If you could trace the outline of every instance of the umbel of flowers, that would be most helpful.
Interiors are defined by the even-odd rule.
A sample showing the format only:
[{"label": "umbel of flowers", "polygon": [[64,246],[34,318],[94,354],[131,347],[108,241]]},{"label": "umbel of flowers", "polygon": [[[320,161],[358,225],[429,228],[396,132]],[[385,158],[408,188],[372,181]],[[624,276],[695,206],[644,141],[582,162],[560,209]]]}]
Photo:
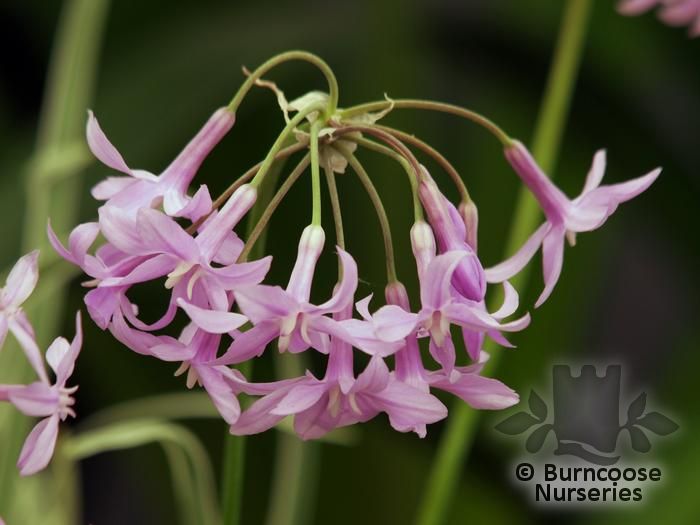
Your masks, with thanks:
[{"label": "umbel of flowers", "polygon": [[[367,421],[384,412],[395,430],[426,436],[426,426],[448,416],[447,408],[434,394],[435,390],[447,391],[477,409],[501,409],[517,403],[518,395],[500,381],[480,375],[488,356],[481,350],[486,336],[503,346],[511,346],[505,335],[528,327],[530,314],[518,314],[518,293],[508,282],[541,250],[545,286],[535,306],[542,304],[551,294],[561,273],[566,240],[573,246],[576,234],[598,229],[621,203],[645,191],[659,175],[660,169],[621,184],[601,185],[605,167],[605,152],[596,152],[581,194],[572,200],[552,183],[524,146],[483,116],[455,106],[420,100],[385,100],[339,110],[337,82],[327,65],[315,56],[299,51],[276,56],[250,74],[230,104],[215,112],[168,167],[160,175],[130,167],[89,111],[86,140],[94,156],[106,166],[108,176],[91,191],[100,204],[95,221],[76,226],[65,243],[48,225],[48,236],[55,251],[86,274],[84,302],[91,320],[133,352],[172,364],[188,388],[203,387],[234,435],[261,433],[292,415],[296,433],[304,439],[317,438],[336,428]],[[502,142],[506,160],[539,202],[545,219],[519,251],[507,260],[487,268],[477,255],[477,209],[456,169],[431,146],[409,134],[377,123],[389,112],[407,108],[454,113],[480,124]],[[33,290],[38,275],[36,251],[19,260],[0,296],[0,338],[10,330],[19,341],[39,380],[28,385],[0,385],[0,401],[10,402],[26,415],[44,418],[29,435],[17,464],[24,475],[45,468],[54,450],[59,422],[73,415],[75,387],[66,386],[81,345],[80,316],[72,344],[59,337],[45,354],[57,378],[50,382],[30,324],[20,306]],[[206,157],[234,125],[236,112],[246,94],[255,84],[274,89],[287,123],[264,160],[238,179],[216,201],[195,177]],[[358,176],[375,207],[384,241],[387,272],[384,299],[357,296],[358,268],[351,251],[363,248],[343,245],[342,196],[337,194],[335,175],[350,170]],[[419,302],[412,304],[395,268],[391,231],[381,199],[356,155],[360,147],[393,157],[407,174],[413,197],[414,223],[409,233],[419,287]],[[300,234],[296,261],[285,287],[264,284],[273,255],[250,260],[251,249],[289,187],[308,170],[312,181],[312,211],[309,224]],[[244,376],[236,366],[259,357],[266,352],[317,353],[325,356],[325,372],[260,383]],[[329,93],[312,92],[290,103],[274,84],[261,78],[273,67],[288,60],[304,60],[318,66],[328,79]],[[276,159],[302,156],[245,239],[237,228],[256,204],[259,189]],[[339,260],[338,280],[331,295],[318,305],[310,301],[316,266],[323,250],[334,250]],[[146,323],[128,294],[131,288],[150,281],[159,281],[166,308],[157,321]],[[432,156],[457,185],[461,201],[453,204],[414,154],[415,149]],[[328,246],[320,214],[323,173],[332,203],[336,246]],[[489,286],[503,287],[503,305],[491,312],[484,302]],[[189,318],[181,332],[170,328],[179,309]],[[460,332],[467,355],[459,357],[453,337]],[[242,394],[256,399],[243,411],[238,399]],[[357,352],[368,355],[361,370],[355,365]]]}]

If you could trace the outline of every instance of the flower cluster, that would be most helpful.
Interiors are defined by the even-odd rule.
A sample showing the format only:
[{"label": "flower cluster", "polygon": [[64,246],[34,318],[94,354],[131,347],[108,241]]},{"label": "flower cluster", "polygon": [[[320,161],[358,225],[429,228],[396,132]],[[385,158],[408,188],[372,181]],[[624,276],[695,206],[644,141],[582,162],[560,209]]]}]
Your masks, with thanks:
[{"label": "flower cluster", "polygon": [[692,38],[700,36],[700,0],[621,0],[618,5],[618,9],[621,14],[630,16],[634,16],[642,14],[656,7],[659,8],[658,16],[665,23],[671,26],[689,26],[689,34]]},{"label": "flower cluster", "polygon": [[66,384],[72,373],[82,342],[82,335],[80,315],[76,315],[76,335],[71,343],[61,337],[54,340],[46,351],[45,359],[55,374],[55,381],[52,385],[47,373],[41,352],[36,342],[34,331],[22,307],[35,288],[38,278],[38,252],[35,251],[20,258],[9,274],[5,286],[0,292],[0,350],[9,331],[13,334],[38,377],[38,381],[27,385],[11,384],[0,384],[0,401],[10,402],[25,415],[44,418],[35,426],[26,439],[17,464],[21,475],[31,475],[45,468],[52,456],[57,440],[59,421],[64,421],[68,416],[75,417],[73,396],[78,387],[67,387]]},{"label": "flower cluster", "polygon": [[[487,336],[502,346],[512,346],[503,334],[520,331],[530,323],[529,313],[508,321],[518,308],[518,293],[506,280],[519,272],[542,246],[545,284],[538,306],[550,295],[561,271],[565,237],[573,244],[575,233],[595,230],[622,203],[648,188],[660,171],[623,184],[600,186],[605,164],[604,153],[597,153],[582,195],[571,201],[551,183],[520,142],[507,140],[505,156],[542,206],[546,219],[518,253],[501,264],[485,269],[477,254],[477,212],[471,200],[456,206],[446,198],[426,168],[418,163],[393,136],[385,141],[411,166],[418,212],[410,236],[420,288],[420,307],[412,308],[405,286],[392,275],[385,289],[386,304],[370,312],[371,297],[357,298],[358,268],[354,258],[340,245],[336,249],[342,270],[332,295],[320,305],[310,301],[316,266],[325,245],[325,229],[315,221],[304,229],[299,240],[297,258],[286,287],[263,284],[271,264],[271,256],[247,262],[247,241],[233,231],[256,203],[258,182],[241,183],[220,206],[213,206],[206,186],[199,186],[190,197],[189,187],[206,156],[234,124],[234,112],[226,108],[219,109],[160,176],[129,167],[90,113],[87,128],[88,144],[98,160],[127,176],[108,178],[93,189],[94,198],[103,200],[98,221],[77,226],[64,246],[49,226],[50,242],[62,257],[81,268],[90,278],[85,303],[93,321],[135,352],[179,365],[175,374],[186,374],[187,387],[203,386],[233,434],[253,434],[271,428],[287,416],[293,416],[295,432],[304,439],[317,438],[338,427],[367,421],[384,412],[395,430],[426,435],[426,426],[446,417],[448,411],[433,390],[447,391],[478,409],[502,409],[518,402],[517,394],[499,381],[480,375],[488,355],[481,349]],[[318,137],[322,137],[320,156],[329,172],[344,171],[352,154],[340,145],[364,140],[358,130],[373,134],[376,117],[344,119],[341,112],[325,115],[317,108],[319,97],[307,97],[310,132],[300,117],[294,130],[302,147],[312,149],[312,172],[318,169]],[[308,371],[302,376],[261,383],[250,381],[234,366],[263,355],[267,348],[295,354],[310,351],[327,356],[325,373],[318,377]],[[139,318],[139,308],[129,297],[130,288],[149,281],[161,281],[168,304],[161,318],[149,324]],[[488,283],[502,283],[505,299],[499,309],[490,313],[485,302]],[[167,332],[179,309],[187,315],[188,323],[178,335]],[[453,338],[460,331],[468,355],[459,357]],[[244,411],[238,401],[241,393],[258,398]],[[368,355],[364,369],[356,371],[356,351]],[[107,241],[90,252],[99,234]],[[424,340],[430,359],[420,352]],[[287,105],[304,115],[304,107]]]}]

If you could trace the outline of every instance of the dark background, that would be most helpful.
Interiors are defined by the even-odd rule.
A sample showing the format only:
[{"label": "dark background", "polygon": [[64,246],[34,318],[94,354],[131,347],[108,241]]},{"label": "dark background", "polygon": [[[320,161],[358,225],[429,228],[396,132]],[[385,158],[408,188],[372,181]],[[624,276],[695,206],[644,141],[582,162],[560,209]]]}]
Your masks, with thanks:
[{"label": "dark background", "polygon": [[[552,362],[624,362],[623,393],[631,398],[646,389],[650,406],[674,417],[682,429],[671,437],[655,440],[649,461],[663,465],[666,481],[649,493],[647,505],[621,510],[558,514],[532,509],[512,481],[511,463],[523,452],[523,440],[504,438],[492,430],[505,414],[485,414],[450,513],[449,523],[579,522],[696,523],[700,516],[696,472],[700,471],[697,398],[698,348],[698,198],[700,194],[700,39],[688,40],[684,30],[665,27],[652,15],[629,19],[616,14],[613,2],[598,1],[594,7],[586,48],[556,171],[558,184],[571,196],[578,194],[594,151],[604,146],[608,152],[607,182],[623,181],[663,165],[664,172],[648,193],[621,207],[601,231],[580,235],[576,248],[566,250],[564,273],[551,299],[534,313],[531,328],[514,338],[519,347],[503,356],[497,375],[525,398],[533,386],[546,397]],[[159,173],[215,108],[226,104],[242,81],[241,64],[251,68],[284,49],[303,48],[320,54],[339,76],[341,107],[388,96],[437,99],[474,108],[498,122],[510,135],[530,141],[564,3],[551,0],[511,1],[193,2],[113,2],[106,28],[93,107],[105,131],[130,165]],[[313,523],[411,523],[444,425],[433,425],[426,440],[392,431],[384,416],[362,427],[353,447],[323,444]],[[4,2],[0,6],[0,153],[1,262],[7,267],[19,254],[23,170],[32,153],[42,93],[60,2]],[[495,140],[478,128],[449,116],[398,110],[385,121],[425,139],[446,155],[462,174],[480,210],[480,255],[488,265],[501,257],[518,185]],[[158,447],[147,447],[99,456],[82,463],[85,523],[171,523],[175,518],[166,464]],[[117,402],[157,393],[183,390],[183,380],[171,377],[176,366],[137,356],[87,322],[86,339],[75,379],[80,385],[78,409],[81,418]],[[199,176],[217,194],[245,169],[261,159],[284,124],[274,99],[268,91],[256,90],[243,103],[234,128],[206,162]],[[384,258],[375,216],[351,172],[339,179],[349,247],[360,267],[360,298],[370,292],[383,296]],[[400,276],[415,289],[408,234],[411,221],[410,194],[400,168],[368,151],[360,156],[385,199],[394,230]],[[304,177],[274,218],[267,251],[275,256],[272,279],[283,283],[292,263],[299,234],[310,218],[309,179]],[[250,438],[243,522],[260,523],[264,518],[275,433]],[[323,86],[323,78],[308,65],[285,65],[270,75],[291,98]],[[192,422],[219,469],[224,424]],[[87,172],[81,216],[88,221],[96,212],[87,190],[108,172],[95,162]],[[330,251],[323,258],[316,293],[322,297],[332,285],[336,263]],[[62,333],[72,334],[72,312],[80,305],[82,289],[74,279]],[[530,293],[522,295],[530,309],[542,285],[537,257]],[[269,363],[262,363],[255,373],[269,377]],[[145,310],[155,315],[162,305],[145,303]],[[456,197],[446,179],[436,175],[450,196]],[[333,229],[327,221],[329,247]]]}]

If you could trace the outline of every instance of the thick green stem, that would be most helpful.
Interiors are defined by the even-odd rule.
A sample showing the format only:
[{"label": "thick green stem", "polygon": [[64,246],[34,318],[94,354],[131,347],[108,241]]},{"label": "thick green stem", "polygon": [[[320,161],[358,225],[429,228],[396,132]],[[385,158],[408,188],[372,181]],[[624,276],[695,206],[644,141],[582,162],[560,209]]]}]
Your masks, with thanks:
[{"label": "thick green stem", "polygon": [[289,51],[276,56],[268,60],[251,73],[235,95],[228,106],[229,110],[235,113],[243,100],[252,87],[269,71],[275,67],[285,62],[294,61],[304,61],[312,64],[319,68],[326,78],[328,83],[329,93],[328,104],[326,108],[326,116],[329,117],[336,112],[338,101],[338,84],[334,74],[328,64],[319,57],[311,53],[303,51]]},{"label": "thick green stem", "polygon": [[[570,0],[566,7],[550,72],[534,136],[534,154],[543,169],[551,173],[554,168],[583,49],[586,29],[591,7],[591,0]],[[428,481],[426,491],[418,512],[416,523],[420,525],[437,525],[444,523],[451,499],[455,491],[464,462],[473,441],[478,421],[478,412],[459,402],[450,412],[448,424],[439,446]],[[506,249],[507,254],[513,253],[527,238],[536,225],[540,215],[538,207],[525,188],[521,188]],[[496,352],[485,366],[484,375],[491,375],[496,368],[501,352]],[[522,290],[527,283],[528,273],[527,268],[510,282]],[[493,352],[495,346],[488,341],[485,351]]]},{"label": "thick green stem", "polygon": [[311,127],[310,136],[311,179],[312,178],[312,225],[321,226],[322,221],[321,212],[321,187],[320,174],[319,151],[319,132],[323,125],[323,121],[316,120]]},{"label": "thick green stem", "polygon": [[341,119],[350,119],[355,116],[361,115],[366,113],[385,110],[390,108],[395,109],[420,109],[452,114],[469,120],[484,128],[496,137],[505,147],[513,141],[503,130],[490,120],[482,115],[474,111],[454,105],[435,101],[411,99],[399,99],[397,100],[386,100],[367,103],[348,108],[340,112]]},{"label": "thick green stem", "polygon": [[333,146],[346,158],[363,185],[375,209],[381,228],[384,245],[386,260],[387,281],[390,283],[396,282],[397,278],[392,237],[388,217],[380,197],[371,179],[362,165],[355,156],[339,145]]}]

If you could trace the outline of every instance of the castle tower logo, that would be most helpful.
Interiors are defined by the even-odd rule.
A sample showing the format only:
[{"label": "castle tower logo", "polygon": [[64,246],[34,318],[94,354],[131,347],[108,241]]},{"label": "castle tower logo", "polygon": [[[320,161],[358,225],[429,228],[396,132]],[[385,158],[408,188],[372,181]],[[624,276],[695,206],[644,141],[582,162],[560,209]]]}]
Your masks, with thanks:
[{"label": "castle tower logo", "polygon": [[676,431],[679,425],[658,411],[648,410],[646,393],[642,392],[621,411],[621,387],[622,367],[618,365],[608,365],[600,377],[593,365],[582,365],[579,375],[573,375],[570,365],[554,365],[552,371],[552,399],[549,405],[532,389],[528,399],[528,411],[520,411],[508,417],[495,427],[499,432],[509,435],[527,434],[525,449],[533,455],[542,449],[549,435],[553,433],[557,441],[553,454],[575,456],[595,465],[612,465],[618,462],[624,437],[628,439],[632,449],[638,453],[648,453],[651,449],[650,435],[666,436]]}]

